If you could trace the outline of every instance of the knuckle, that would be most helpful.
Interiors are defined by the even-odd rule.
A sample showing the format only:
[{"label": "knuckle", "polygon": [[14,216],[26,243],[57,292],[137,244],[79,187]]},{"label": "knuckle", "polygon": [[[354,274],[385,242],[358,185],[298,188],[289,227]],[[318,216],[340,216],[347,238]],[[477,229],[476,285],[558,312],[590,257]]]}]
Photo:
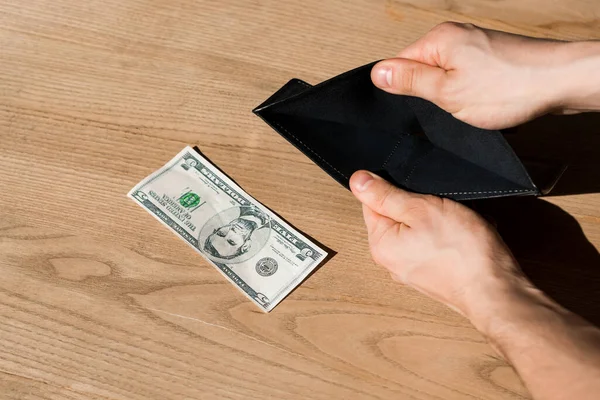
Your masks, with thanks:
[{"label": "knuckle", "polygon": [[490,32],[486,30],[473,25],[472,31],[471,29],[470,32],[470,37],[472,38],[473,42],[478,42],[486,46],[488,46],[491,39]]},{"label": "knuckle", "polygon": [[432,29],[431,32],[433,32],[441,34],[447,34],[456,33],[462,31],[464,28],[464,24],[463,24],[456,22],[450,21],[446,21],[439,24]]},{"label": "knuckle", "polygon": [[480,28],[475,25],[471,23],[462,23],[450,21],[447,21],[440,24],[433,28],[431,32],[441,36],[450,37],[450,38],[463,37],[468,35],[472,32],[480,30]]},{"label": "knuckle", "polygon": [[414,198],[410,200],[407,206],[411,213],[418,216],[425,217],[433,215],[437,211],[441,208],[442,204],[442,200],[438,197],[431,195],[423,195]]},{"label": "knuckle", "polygon": [[429,211],[430,207],[430,203],[426,197],[424,196],[420,196],[412,199],[410,201],[408,205],[410,209],[419,212],[425,212]]},{"label": "knuckle", "polygon": [[425,195],[423,195],[424,200],[429,204],[429,207],[433,207],[435,208],[440,207],[442,202],[443,202],[443,199],[437,196],[429,194]]}]

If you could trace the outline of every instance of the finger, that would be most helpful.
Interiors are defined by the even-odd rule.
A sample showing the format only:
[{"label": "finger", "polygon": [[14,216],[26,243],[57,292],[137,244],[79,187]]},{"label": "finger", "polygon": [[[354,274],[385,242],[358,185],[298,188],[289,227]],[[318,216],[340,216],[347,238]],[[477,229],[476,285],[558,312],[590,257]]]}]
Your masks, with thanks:
[{"label": "finger", "polygon": [[399,223],[374,211],[367,206],[363,204],[362,206],[364,219],[368,234],[371,241],[378,241],[382,234],[390,229],[394,225]]},{"label": "finger", "polygon": [[438,52],[434,51],[434,43],[426,37],[422,37],[399,52],[396,57],[401,58],[408,59],[432,66],[439,66],[439,60],[436,59]]},{"label": "finger", "polygon": [[[350,188],[359,201],[373,212],[389,219],[409,225],[410,216],[407,213],[407,209],[406,205],[407,201],[419,195],[407,192],[396,187],[378,176],[367,171],[358,171],[352,175],[350,182]],[[365,221],[368,225],[369,221],[377,218],[371,213],[365,214]]]},{"label": "finger", "polygon": [[378,218],[382,217],[382,216],[374,211],[364,204],[362,206],[364,222],[370,234],[370,232],[372,227],[376,225]]},{"label": "finger", "polygon": [[[406,232],[411,228],[404,223],[393,220],[374,211],[367,206],[363,204],[363,213],[366,226],[367,226],[368,238],[372,249],[376,248],[380,243],[383,237],[391,233],[394,234],[396,239],[402,238],[400,235]],[[396,244],[400,245],[400,241]]]},{"label": "finger", "polygon": [[442,56],[452,44],[462,40],[468,32],[478,28],[471,24],[464,24],[448,21],[438,25],[432,29],[425,35],[399,52],[396,57],[409,59],[433,66],[444,67],[445,60]]},{"label": "finger", "polygon": [[376,86],[390,93],[420,97],[436,103],[440,98],[440,93],[448,78],[445,70],[440,68],[417,62],[418,61],[400,58],[394,58],[379,62],[373,68],[371,72],[371,79]]}]

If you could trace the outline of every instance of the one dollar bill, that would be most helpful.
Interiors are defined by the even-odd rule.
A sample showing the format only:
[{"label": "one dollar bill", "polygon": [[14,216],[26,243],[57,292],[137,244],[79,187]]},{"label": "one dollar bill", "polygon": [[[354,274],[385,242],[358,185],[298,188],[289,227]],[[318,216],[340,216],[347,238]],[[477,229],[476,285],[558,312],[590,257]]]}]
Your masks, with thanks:
[{"label": "one dollar bill", "polygon": [[312,271],[323,261],[327,253],[282,220],[243,190],[193,149],[187,146],[163,167],[146,178],[132,189],[127,195],[131,198],[190,245],[239,289],[265,312],[270,311]]}]

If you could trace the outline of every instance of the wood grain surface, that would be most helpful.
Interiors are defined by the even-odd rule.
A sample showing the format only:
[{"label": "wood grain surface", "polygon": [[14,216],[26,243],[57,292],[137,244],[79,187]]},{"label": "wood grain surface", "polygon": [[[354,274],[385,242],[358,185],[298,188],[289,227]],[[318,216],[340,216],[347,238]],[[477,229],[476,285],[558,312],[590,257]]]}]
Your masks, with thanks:
[{"label": "wood grain surface", "polygon": [[[511,368],[500,359],[465,319],[434,301],[389,279],[388,274],[370,260],[359,204],[346,191],[249,111],[293,76],[315,83],[359,65],[392,55],[443,20],[457,20],[525,34],[564,39],[600,38],[600,4],[595,0],[546,1],[490,0],[375,0],[371,1],[179,0],[0,0],[0,399],[526,399],[530,397]],[[337,254],[268,315],[262,313],[185,244],[125,196],[128,189],[188,145],[196,145],[251,194]],[[600,124],[584,116],[561,120],[545,130],[533,124],[530,140],[517,139],[524,152],[566,156],[573,165],[557,189],[561,196],[484,204],[521,260],[527,273],[560,302],[598,323],[600,216],[599,174]]]}]

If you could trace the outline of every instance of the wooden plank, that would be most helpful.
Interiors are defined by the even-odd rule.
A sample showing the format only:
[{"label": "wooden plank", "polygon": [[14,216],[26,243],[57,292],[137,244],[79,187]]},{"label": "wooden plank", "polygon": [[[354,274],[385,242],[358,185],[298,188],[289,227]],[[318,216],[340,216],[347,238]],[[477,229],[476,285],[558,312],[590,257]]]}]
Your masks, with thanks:
[{"label": "wooden plank", "polygon": [[[444,19],[460,20],[531,35],[569,39],[599,37],[600,4],[591,0],[553,2],[537,1],[382,1],[360,2],[307,0],[303,2],[261,1],[122,0],[88,1],[1,0],[0,5],[0,347],[0,391],[14,399],[232,399],[254,397],[265,399],[483,399],[530,398],[511,368],[498,357],[466,320],[438,303],[394,282],[370,260],[359,206],[352,196],[249,112],[292,76],[315,83],[360,64],[392,55]],[[124,196],[133,185],[188,144],[196,145],[249,192],[298,227],[338,253],[268,316],[261,313],[190,249]],[[589,241],[579,260],[586,269],[598,254],[590,250],[600,245],[599,194],[587,194],[549,198],[553,211],[568,216],[554,228],[580,227],[578,237]],[[536,277],[543,268],[569,268],[564,253],[557,262],[530,252],[522,254]],[[583,294],[567,305],[593,319],[600,316],[592,297]],[[549,287],[569,302],[569,288],[550,280]],[[580,274],[589,281],[595,276],[587,269]]]}]

